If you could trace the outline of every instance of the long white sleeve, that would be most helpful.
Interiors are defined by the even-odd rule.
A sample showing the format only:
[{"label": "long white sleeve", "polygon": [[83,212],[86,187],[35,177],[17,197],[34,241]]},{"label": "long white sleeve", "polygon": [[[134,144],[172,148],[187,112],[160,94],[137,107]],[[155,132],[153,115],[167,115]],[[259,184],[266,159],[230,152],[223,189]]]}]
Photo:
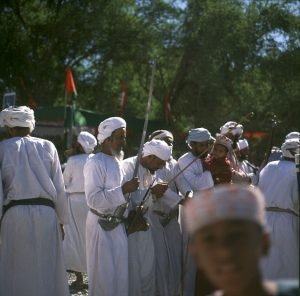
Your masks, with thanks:
[{"label": "long white sleeve", "polygon": [[122,190],[121,186],[122,180],[121,170],[118,162],[113,157],[106,155],[102,153],[98,153],[89,159],[84,167],[85,192],[88,206],[102,213],[112,213],[117,207],[126,202]]},{"label": "long white sleeve", "polygon": [[[200,159],[198,160],[197,160],[188,167],[183,173],[184,176],[186,180],[190,185],[193,191],[198,191],[211,188],[214,186],[214,183],[210,172],[208,171],[203,172],[203,169],[202,164]],[[188,165],[192,162],[195,157],[196,156],[193,156],[191,152],[189,152],[179,158],[178,163],[180,170],[182,170]]]}]

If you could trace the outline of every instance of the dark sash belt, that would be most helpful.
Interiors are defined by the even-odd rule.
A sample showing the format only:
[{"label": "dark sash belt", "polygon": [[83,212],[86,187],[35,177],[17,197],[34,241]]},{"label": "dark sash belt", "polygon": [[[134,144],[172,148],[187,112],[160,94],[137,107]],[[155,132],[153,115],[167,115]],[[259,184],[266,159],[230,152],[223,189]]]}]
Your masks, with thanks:
[{"label": "dark sash belt", "polygon": [[299,217],[299,215],[293,211],[289,209],[283,209],[276,207],[266,207],[266,209],[265,207],[266,211],[275,212],[283,212],[291,214],[297,216],[295,217]]},{"label": "dark sash belt", "polygon": [[20,205],[39,205],[48,206],[54,209],[55,209],[55,206],[53,201],[49,199],[45,198],[40,198],[40,197],[38,198],[25,199],[17,200],[11,200],[8,204],[3,206],[3,210],[2,219],[4,215],[11,207],[12,207]]}]

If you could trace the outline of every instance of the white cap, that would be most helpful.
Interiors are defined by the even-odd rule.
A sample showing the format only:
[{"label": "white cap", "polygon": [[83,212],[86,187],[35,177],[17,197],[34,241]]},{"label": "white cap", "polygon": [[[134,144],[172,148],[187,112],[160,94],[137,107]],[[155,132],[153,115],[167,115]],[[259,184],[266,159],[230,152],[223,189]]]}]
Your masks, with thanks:
[{"label": "white cap", "polygon": [[205,142],[211,140],[215,140],[211,135],[209,131],[207,129],[203,128],[194,128],[196,129],[191,129],[188,134],[187,140],[186,141],[189,146],[191,142]]},{"label": "white cap", "polygon": [[190,234],[194,234],[198,230],[211,224],[226,220],[239,219],[251,221],[265,228],[265,218],[264,199],[263,195],[259,189],[253,186],[249,186],[233,184],[222,185],[218,185],[213,189],[200,192],[195,192],[193,199],[187,203],[184,216],[187,229]]}]

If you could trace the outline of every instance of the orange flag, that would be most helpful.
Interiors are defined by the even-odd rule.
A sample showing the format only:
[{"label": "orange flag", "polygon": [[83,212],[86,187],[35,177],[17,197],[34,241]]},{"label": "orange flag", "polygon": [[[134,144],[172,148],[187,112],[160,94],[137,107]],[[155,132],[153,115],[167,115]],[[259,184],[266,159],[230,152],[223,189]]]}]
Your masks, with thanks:
[{"label": "orange flag", "polygon": [[66,83],[65,88],[67,93],[72,94],[73,92],[75,96],[77,96],[77,92],[76,89],[75,84],[72,73],[70,66],[68,65],[66,69]]}]

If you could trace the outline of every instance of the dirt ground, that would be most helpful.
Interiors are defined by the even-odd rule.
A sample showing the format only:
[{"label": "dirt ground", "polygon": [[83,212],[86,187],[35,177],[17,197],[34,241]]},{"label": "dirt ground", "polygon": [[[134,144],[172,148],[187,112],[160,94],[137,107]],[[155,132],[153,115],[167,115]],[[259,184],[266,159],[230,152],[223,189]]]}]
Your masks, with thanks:
[{"label": "dirt ground", "polygon": [[68,272],[68,282],[70,289],[70,294],[73,296],[86,296],[88,295],[87,280],[87,275],[85,274],[83,274],[84,281],[85,287],[77,288],[73,288],[71,285],[74,280],[75,282],[75,275],[72,273]]}]

